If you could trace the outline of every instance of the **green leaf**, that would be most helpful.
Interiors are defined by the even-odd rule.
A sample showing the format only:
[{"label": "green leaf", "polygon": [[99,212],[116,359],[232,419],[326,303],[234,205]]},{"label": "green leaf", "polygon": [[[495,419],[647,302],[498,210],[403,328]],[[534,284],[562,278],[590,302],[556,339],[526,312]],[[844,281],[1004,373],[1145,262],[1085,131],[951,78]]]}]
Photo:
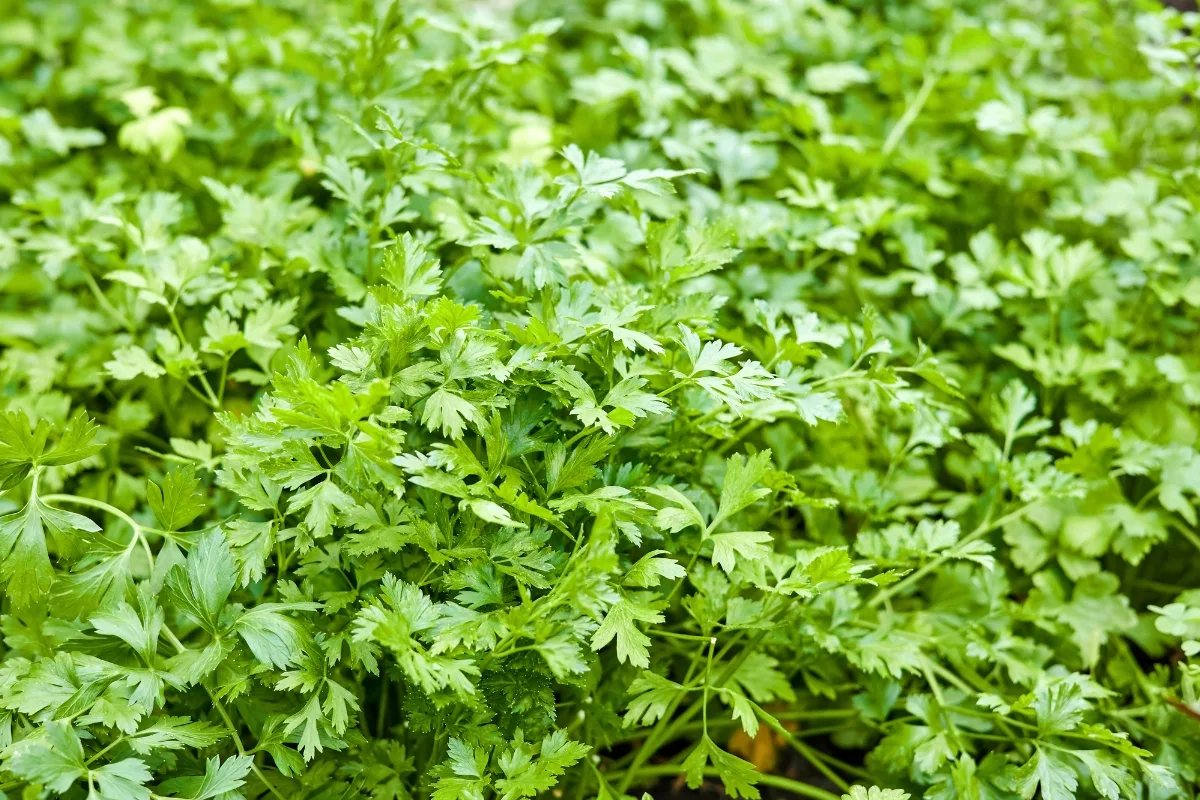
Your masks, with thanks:
[{"label": "green leaf", "polygon": [[1131,770],[1110,755],[1101,751],[1085,750],[1072,750],[1072,754],[1086,765],[1096,791],[1107,800],[1117,800],[1122,797],[1136,797],[1137,783]]},{"label": "green leaf", "polygon": [[98,429],[82,410],[76,411],[71,417],[57,443],[48,449],[46,443],[53,428],[47,420],[41,419],[32,427],[24,411],[19,410],[0,412],[0,492],[12,488],[20,484],[35,466],[62,466],[81,461],[100,451],[103,445],[94,441]]},{"label": "green leaf", "polygon": [[289,514],[307,509],[303,523],[314,539],[321,539],[330,536],[337,521],[338,513],[348,511],[354,503],[353,498],[337,485],[333,479],[327,479],[292,495],[287,509]]},{"label": "green leaf", "polygon": [[442,766],[444,772],[435,784],[432,794],[434,800],[481,800],[490,783],[490,778],[485,774],[488,758],[486,751],[473,748],[465,742],[456,738],[451,738],[448,743],[446,760]]},{"label": "green leaf", "polygon": [[1033,755],[1015,774],[1016,783],[1022,797],[1026,800],[1033,797],[1040,787],[1042,797],[1046,800],[1073,800],[1078,783],[1074,768],[1067,761],[1063,754],[1037,747]]},{"label": "green leaf", "polygon": [[497,764],[505,776],[495,781],[500,800],[516,800],[520,798],[534,797],[552,787],[563,772],[584,757],[591,750],[588,746],[568,739],[565,731],[556,730],[542,740],[536,758],[532,757],[530,750],[519,742],[511,749],[499,756]]},{"label": "green leaf", "polygon": [[182,800],[210,800],[221,797],[235,791],[245,784],[245,779],[252,766],[252,758],[246,755],[236,755],[222,760],[216,756],[209,758],[205,765],[205,772],[204,776],[176,778],[163,783],[160,789]]},{"label": "green leaf", "polygon": [[154,777],[142,760],[135,758],[129,758],[118,762],[108,764],[91,771],[89,778],[95,782],[100,797],[104,800],[148,800],[151,791],[144,785]]},{"label": "green leaf", "polygon": [[685,569],[677,562],[670,558],[665,558],[666,551],[660,550],[653,550],[644,555],[627,571],[622,583],[626,586],[646,588],[658,586],[663,578],[669,580],[683,577],[687,574]]},{"label": "green leaf", "polygon": [[723,482],[718,513],[713,522],[712,527],[770,494],[770,489],[757,487],[771,470],[771,451],[765,450],[745,459],[734,454],[728,461]]},{"label": "green leaf", "polygon": [[1075,729],[1082,720],[1084,713],[1090,709],[1090,705],[1085,699],[1079,686],[1073,682],[1064,681],[1048,686],[1043,686],[1036,689],[1034,706],[1037,716],[1040,732],[1045,736],[1068,732]]},{"label": "green leaf", "polygon": [[624,718],[625,725],[653,725],[666,714],[672,703],[686,691],[682,685],[649,671],[644,671],[629,686],[628,693],[631,697]]},{"label": "green leaf", "polygon": [[257,660],[280,670],[300,661],[309,638],[304,626],[284,613],[285,611],[320,610],[322,605],[315,603],[263,603],[238,616],[232,627],[244,641]]},{"label": "green leaf", "polygon": [[283,342],[296,334],[297,328],[291,324],[296,312],[298,302],[294,299],[281,302],[268,301],[257,306],[246,316],[243,334],[246,340],[252,345],[272,350],[281,346]]},{"label": "green leaf", "polygon": [[228,732],[223,728],[212,723],[203,721],[193,721],[186,717],[163,716],[153,719],[127,738],[131,748],[140,755],[148,755],[157,750],[204,749],[219,743],[228,736]]},{"label": "green leaf", "polygon": [[672,533],[676,533],[693,525],[704,531],[708,528],[703,514],[699,511],[691,500],[681,492],[670,486],[647,487],[649,492],[675,504],[671,506],[665,506],[658,511],[655,521],[658,526]]},{"label": "green leaf", "polygon": [[867,788],[860,785],[850,786],[849,792],[842,795],[842,800],[906,800],[910,797],[909,793],[896,789],[886,789],[875,786]]},{"label": "green leaf", "polygon": [[469,422],[478,425],[483,425],[483,416],[479,410],[461,395],[443,388],[439,388],[425,400],[424,409],[422,413],[422,422],[430,431],[439,430],[444,435],[454,439],[461,439]]},{"label": "green leaf", "polygon": [[143,375],[152,378],[157,378],[166,374],[166,369],[152,359],[148,353],[143,348],[136,346],[126,346],[113,352],[113,359],[104,364],[110,375],[118,380],[127,381]]},{"label": "green leaf", "polygon": [[72,531],[97,532],[101,529],[89,518],[49,506],[35,496],[19,511],[0,517],[0,578],[6,585],[8,594],[17,606],[28,606],[46,596],[55,582],[56,575],[50,560],[47,544],[47,534],[59,549],[72,550],[73,544],[68,537]]},{"label": "green leaf", "polygon": [[145,591],[140,598],[141,613],[124,601],[118,603],[114,608],[90,616],[89,621],[98,634],[119,638],[135,650],[148,666],[153,666],[161,632],[165,619],[163,611]]},{"label": "green leaf", "polygon": [[76,463],[88,458],[98,452],[104,447],[103,443],[95,441],[99,429],[82,410],[77,410],[71,417],[54,447],[35,459],[37,464],[43,466],[62,466]]},{"label": "green leaf", "polygon": [[480,674],[472,659],[438,655],[425,642],[446,612],[437,606],[416,586],[400,581],[389,574],[384,576],[381,599],[362,609],[354,619],[354,640],[376,642],[392,651],[403,673],[425,692],[432,694],[446,689],[460,696],[472,696],[476,690],[472,679]]},{"label": "green leaf", "polygon": [[167,576],[166,585],[170,598],[182,612],[215,636],[219,630],[218,618],[236,582],[238,574],[237,564],[223,535],[217,530],[203,536],[191,550],[184,565],[175,566]]},{"label": "green leaf", "polygon": [[651,640],[636,626],[638,622],[653,624],[661,623],[665,619],[660,612],[647,605],[624,597],[612,605],[608,610],[602,622],[593,635],[591,641],[591,646],[594,651],[598,651],[616,639],[618,661],[623,663],[628,661],[632,666],[646,668],[649,664],[649,652],[647,646]]},{"label": "green leaf", "polygon": [[194,469],[190,463],[167,473],[161,487],[152,482],[147,483],[146,492],[148,504],[158,520],[162,528],[168,531],[175,531],[184,528],[206,510],[207,505],[199,491],[200,485],[194,474]]},{"label": "green leaf", "polygon": [[683,762],[688,787],[694,789],[699,788],[702,783],[706,767],[710,761],[725,790],[731,797],[755,800],[761,796],[756,786],[758,774],[753,765],[717,747],[706,734]]},{"label": "green leaf", "polygon": [[42,785],[47,789],[61,794],[71,788],[77,780],[85,778],[88,772],[79,738],[68,722],[53,722],[47,724],[39,734],[24,739],[5,750],[3,756],[6,769],[26,781]]},{"label": "green leaf", "polygon": [[708,537],[713,546],[712,563],[719,566],[727,573],[732,572],[738,561],[761,561],[770,555],[771,549],[765,544],[772,541],[771,535],[763,531],[740,531],[714,534]]},{"label": "green leaf", "polygon": [[383,277],[390,284],[406,299],[425,297],[437,294],[442,285],[440,264],[436,258],[431,257],[425,247],[409,233],[405,233],[400,239],[385,250],[383,256]]}]

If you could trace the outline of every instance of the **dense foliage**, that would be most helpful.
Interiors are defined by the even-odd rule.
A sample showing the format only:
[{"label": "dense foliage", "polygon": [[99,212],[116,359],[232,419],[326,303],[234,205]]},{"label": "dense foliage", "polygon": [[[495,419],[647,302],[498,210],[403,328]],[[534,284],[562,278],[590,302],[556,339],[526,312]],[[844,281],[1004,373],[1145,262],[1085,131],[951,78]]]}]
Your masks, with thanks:
[{"label": "dense foliage", "polygon": [[148,0],[7,0],[0,22],[0,791],[14,797],[518,800],[543,794],[607,800],[705,785],[751,800],[765,790],[825,799],[1194,798],[1200,770],[1200,534],[1200,260],[1196,19],[1143,0],[542,0],[499,2]]}]

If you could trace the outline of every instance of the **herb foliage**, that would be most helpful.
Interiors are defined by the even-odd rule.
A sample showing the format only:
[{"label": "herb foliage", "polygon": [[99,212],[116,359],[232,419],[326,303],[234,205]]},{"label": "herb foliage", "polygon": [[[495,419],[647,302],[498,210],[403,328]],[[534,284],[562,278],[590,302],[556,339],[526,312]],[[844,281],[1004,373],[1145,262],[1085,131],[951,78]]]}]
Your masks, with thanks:
[{"label": "herb foliage", "polygon": [[[610,799],[713,781],[732,797],[756,800],[765,788],[822,800],[1191,798],[1200,783],[1199,647],[1200,313],[1195,18],[1142,0],[533,0],[487,3],[12,0],[0,22],[0,633],[0,791],[10,797],[517,800],[545,795]],[[782,749],[807,765],[799,776],[770,768]]]}]

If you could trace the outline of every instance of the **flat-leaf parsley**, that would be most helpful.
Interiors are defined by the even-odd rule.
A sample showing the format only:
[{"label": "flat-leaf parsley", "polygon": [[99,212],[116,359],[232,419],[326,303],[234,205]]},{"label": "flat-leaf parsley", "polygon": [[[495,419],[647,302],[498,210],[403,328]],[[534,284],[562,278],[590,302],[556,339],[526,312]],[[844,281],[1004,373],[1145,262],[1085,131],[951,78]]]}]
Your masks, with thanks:
[{"label": "flat-leaf parsley", "polygon": [[1188,799],[1200,789],[1200,339],[1200,173],[1196,140],[1200,17],[1141,0],[368,0],[327,2],[13,0],[0,26],[0,797],[106,800],[494,800],[668,797],[689,790],[820,800]]}]

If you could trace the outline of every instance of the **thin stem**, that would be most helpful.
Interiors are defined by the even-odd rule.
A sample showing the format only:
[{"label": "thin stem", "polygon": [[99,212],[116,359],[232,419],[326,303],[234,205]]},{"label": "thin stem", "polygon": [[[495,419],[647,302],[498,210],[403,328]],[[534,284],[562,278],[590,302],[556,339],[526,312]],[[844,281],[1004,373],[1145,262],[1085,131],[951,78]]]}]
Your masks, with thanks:
[{"label": "thin stem", "polygon": [[[763,785],[784,790],[814,800],[840,800],[839,796],[826,790],[798,781],[778,776],[761,774],[756,777],[757,782]],[[628,785],[638,778],[683,774],[688,771],[680,764],[666,764],[641,767],[634,776],[628,771],[622,776],[622,783]],[[715,767],[705,767],[702,773],[708,777],[720,777]]]},{"label": "thin stem", "polygon": [[[212,691],[205,687],[206,691],[230,732],[240,756],[247,755],[235,726],[221,702]],[[270,793],[280,800],[288,800],[267,778],[257,764],[254,755],[250,755],[250,767]]]},{"label": "thin stem", "polygon": [[951,712],[955,714],[969,716],[982,719],[986,719],[994,723],[1006,723],[1015,727],[1035,731],[1037,730],[1037,726],[1011,717],[1005,717],[993,711],[986,711],[979,709],[961,706],[954,706]]},{"label": "thin stem", "polygon": [[707,712],[709,696],[711,671],[715,646],[717,641],[716,637],[710,637],[703,689],[702,710],[703,732],[707,738],[708,733],[707,729],[708,723]]},{"label": "thin stem", "polygon": [[666,606],[669,607],[675,596],[684,585],[698,560],[703,542],[701,542],[696,551],[685,568],[685,574],[678,579],[678,581],[669,594],[666,600]]},{"label": "thin stem", "polygon": [[947,705],[942,694],[940,686],[930,667],[932,663],[929,659],[922,657],[922,666],[924,675],[937,704],[937,712],[948,727],[953,744],[959,750],[963,749],[958,734],[958,730],[952,719],[946,713]]},{"label": "thin stem", "polygon": [[106,512],[120,519],[136,530],[142,530],[142,526],[126,513],[120,509],[105,502],[75,495],[65,494],[50,494],[39,498],[43,501],[73,504],[92,508]]},{"label": "thin stem", "polygon": [[105,502],[81,496],[68,494],[51,494],[40,497],[41,501],[74,504],[92,508],[103,511],[117,517],[141,533],[151,533],[162,536],[170,537],[191,532],[173,532],[144,525],[138,522],[122,510]]},{"label": "thin stem", "polygon": [[1015,740],[1011,737],[992,734],[977,733],[968,731],[964,731],[959,734],[970,739],[974,739],[999,742],[1012,742]]},{"label": "thin stem", "polygon": [[188,378],[182,378],[184,387],[196,397],[204,403],[219,411],[220,405],[216,404],[193,386]]},{"label": "thin stem", "polygon": [[755,712],[763,722],[790,745],[817,770],[844,792],[849,792],[849,784],[831,770],[816,751],[797,738],[774,718],[757,704],[747,698]]},{"label": "thin stem", "polygon": [[871,773],[866,770],[843,761],[825,752],[818,753],[820,758],[830,765],[848,774],[869,782],[873,784],[878,782]]},{"label": "thin stem", "polygon": [[219,382],[217,390],[217,395],[218,403],[223,405],[224,394],[226,387],[229,363],[232,355],[227,353],[224,357],[222,364]]},{"label": "thin stem", "polygon": [[578,432],[570,439],[563,445],[568,448],[582,438],[595,430],[592,426],[588,426]]},{"label": "thin stem", "polygon": [[[609,790],[611,796],[616,794],[612,791],[609,782],[606,778],[600,771],[595,762],[590,758],[585,758],[584,761],[590,767],[591,771],[595,776],[599,785]],[[585,786],[585,782],[581,780],[580,784],[579,795],[581,796]]]},{"label": "thin stem", "polygon": [[1187,587],[1176,584],[1172,584],[1146,579],[1137,578],[1132,581],[1133,585],[1159,592],[1173,595],[1177,595],[1190,590],[1194,587]]},{"label": "thin stem", "polygon": [[675,384],[662,392],[657,393],[656,397],[662,398],[687,385],[692,381],[689,377]]},{"label": "thin stem", "polygon": [[741,431],[728,438],[715,452],[719,455],[724,455],[741,441],[765,424],[764,420],[755,420],[746,424]]},{"label": "thin stem", "polygon": [[[867,606],[873,608],[878,606],[895,595],[903,589],[915,583],[956,555],[963,546],[1020,517],[1032,507],[1033,502],[990,522],[986,521],[958,542],[955,546],[898,582],[880,591],[868,601]],[[1200,548],[1200,539],[1196,545]]]},{"label": "thin stem", "polygon": [[[781,712],[773,715],[776,720],[785,721],[799,720],[812,721],[832,721],[845,720],[858,714],[856,710],[844,709],[846,710],[833,710]],[[841,722],[831,726],[807,727],[791,735],[796,738],[803,738],[820,735],[843,728],[846,723]],[[729,718],[709,721],[710,728],[719,729],[741,727],[741,721]],[[679,736],[674,738],[689,736],[700,731],[700,726],[694,723],[690,723],[673,731]],[[642,738],[642,732],[635,731],[631,733],[625,733],[611,740],[610,743],[635,741]],[[822,753],[821,757],[832,763],[831,757]],[[844,771],[855,771],[847,765]],[[687,689],[687,691],[695,691],[695,686]]]},{"label": "thin stem", "polygon": [[[198,377],[210,404],[216,409],[220,410],[221,404],[211,386],[205,374],[201,371],[195,376]],[[167,313],[177,336],[178,336],[181,346],[187,342],[181,326],[175,313],[173,304],[166,306]],[[185,385],[190,386],[187,378],[184,378]]]},{"label": "thin stem", "polygon": [[[627,772],[628,780],[622,779],[622,783],[618,787],[618,796],[623,796],[628,789],[637,768],[644,764],[663,742],[670,740],[669,733],[672,724],[671,720],[672,716],[681,703],[685,693],[681,691],[670,703],[667,709],[646,738],[641,747],[636,750],[633,755],[631,768],[634,772]],[[699,664],[704,651],[700,649],[693,656],[686,671],[683,683],[688,684],[691,680]]]},{"label": "thin stem", "polygon": [[688,641],[695,641],[697,642],[709,640],[711,637],[693,634],[688,634],[657,630],[652,628],[645,631],[648,635]]},{"label": "thin stem", "polygon": [[852,368],[835,375],[829,376],[825,378],[819,379],[807,385],[807,388],[814,389],[835,382],[849,378],[856,377],[864,373]]},{"label": "thin stem", "polygon": [[135,529],[135,536],[140,543],[147,559],[150,569],[152,575],[155,567],[155,559],[152,551],[146,538],[139,529]]},{"label": "thin stem", "polygon": [[380,693],[376,724],[376,737],[380,738],[384,735],[387,717],[389,688],[389,680],[385,670],[381,670],[382,674],[382,683]]},{"label": "thin stem", "polygon": [[1200,550],[1200,538],[1197,534],[1178,522],[1173,522],[1172,525],[1182,536],[1198,550]]},{"label": "thin stem", "polygon": [[917,93],[909,104],[900,118],[890,132],[881,149],[881,154],[886,157],[897,147],[910,126],[916,120],[930,96],[941,76],[940,70],[932,69],[926,73],[923,81]]},{"label": "thin stem", "polygon": [[[237,728],[221,702],[208,687],[203,686],[216,710],[224,722],[234,743],[239,755],[244,756],[248,754],[243,745]],[[288,800],[267,778],[255,761],[255,755],[250,755],[250,762],[251,768],[267,790],[279,800]],[[187,652],[186,648],[170,628],[164,625],[162,629],[168,640],[179,653]]]},{"label": "thin stem", "polygon": [[[685,726],[701,709],[704,699],[697,699],[677,718],[667,723],[683,696],[679,695],[675,699],[645,743],[638,750],[618,789],[620,794],[626,793],[637,772],[662,744],[672,739],[676,730]],[[723,685],[741,666],[748,657],[768,635],[769,630],[761,630],[742,650],[735,659],[728,664],[715,683],[718,687]],[[740,631],[722,650],[717,657],[719,661],[742,636]]]},{"label": "thin stem", "polygon": [[941,676],[945,680],[968,696],[978,693],[976,690],[966,683],[963,679],[932,659],[925,659],[925,666],[934,673]]},{"label": "thin stem", "polygon": [[90,764],[101,757],[113,748],[127,739],[123,734],[115,739],[109,744],[88,758],[86,763]]},{"label": "thin stem", "polygon": [[113,306],[96,282],[89,269],[85,266],[81,268],[86,282],[99,305],[107,313],[127,331],[134,332],[134,324]]}]

